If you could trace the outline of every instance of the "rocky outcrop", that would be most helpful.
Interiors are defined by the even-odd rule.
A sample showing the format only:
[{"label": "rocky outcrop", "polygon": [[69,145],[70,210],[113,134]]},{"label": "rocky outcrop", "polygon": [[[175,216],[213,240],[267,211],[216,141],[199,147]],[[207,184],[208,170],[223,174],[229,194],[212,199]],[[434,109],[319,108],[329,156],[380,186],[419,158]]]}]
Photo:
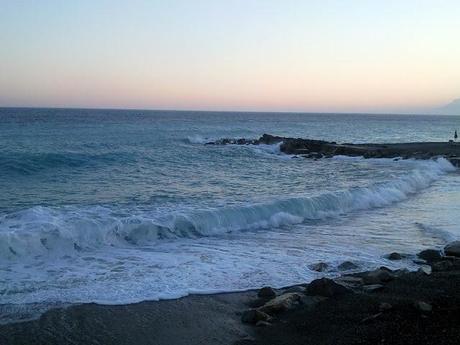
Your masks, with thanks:
[{"label": "rocky outcrop", "polygon": [[431,249],[426,249],[417,254],[418,257],[428,262],[431,262],[439,260],[442,258],[442,255],[440,251],[439,250]]},{"label": "rocky outcrop", "polygon": [[393,252],[389,254],[385,257],[389,260],[395,261],[396,260],[400,260],[404,258],[405,257],[401,254],[396,252]]},{"label": "rocky outcrop", "polygon": [[276,297],[277,295],[274,289],[270,287],[267,286],[260,289],[257,294],[259,298],[266,299],[272,299]]},{"label": "rocky outcrop", "polygon": [[268,302],[264,305],[257,309],[264,313],[271,315],[279,313],[287,310],[292,308],[300,303],[302,295],[298,293],[286,293],[273,299]]},{"label": "rocky outcrop", "polygon": [[308,266],[309,269],[318,272],[323,272],[327,270],[329,266],[327,263],[321,262],[317,262],[319,263],[312,264]]},{"label": "rocky outcrop", "polygon": [[307,158],[312,158],[316,159],[324,157],[331,157],[335,155],[358,156],[362,156],[365,158],[393,158],[397,159],[401,158],[405,159],[409,158],[426,159],[439,156],[443,156],[450,160],[454,166],[460,166],[460,145],[451,145],[448,143],[409,143],[387,144],[338,144],[334,142],[319,140],[276,136],[268,134],[264,134],[258,139],[247,139],[241,138],[237,139],[225,138],[217,140],[213,142],[205,143],[208,145],[229,145],[227,144],[239,145],[280,144],[280,151],[287,154],[298,155]]},{"label": "rocky outcrop", "polygon": [[449,256],[460,257],[460,241],[455,241],[450,243],[444,247],[444,251],[445,255]]},{"label": "rocky outcrop", "polygon": [[381,268],[368,272],[363,276],[363,280],[365,284],[380,284],[388,282],[394,279],[394,274],[388,269],[384,267],[381,267]]},{"label": "rocky outcrop", "polygon": [[268,314],[261,311],[257,309],[251,309],[246,311],[242,313],[241,321],[244,323],[255,324],[260,321],[264,321],[266,322],[270,320],[271,318]]},{"label": "rocky outcrop", "polygon": [[339,265],[338,265],[337,269],[340,271],[344,271],[353,270],[359,268],[359,266],[354,263],[350,261],[344,261],[344,262]]},{"label": "rocky outcrop", "polygon": [[308,285],[307,290],[307,294],[315,296],[331,297],[343,295],[352,292],[349,288],[337,283],[333,280],[328,278],[323,278],[314,280]]}]

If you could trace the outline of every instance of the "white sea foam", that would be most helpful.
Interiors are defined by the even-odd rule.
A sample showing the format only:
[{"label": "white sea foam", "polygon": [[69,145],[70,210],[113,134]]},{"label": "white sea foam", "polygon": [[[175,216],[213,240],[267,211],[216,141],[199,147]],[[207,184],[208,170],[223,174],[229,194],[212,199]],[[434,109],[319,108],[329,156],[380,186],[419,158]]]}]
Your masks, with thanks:
[{"label": "white sea foam", "polygon": [[179,213],[172,211],[166,215],[152,215],[146,212],[126,217],[117,216],[108,208],[98,207],[87,209],[70,208],[62,209],[55,209],[44,207],[37,207],[0,217],[0,258],[12,260],[50,254],[57,255],[68,255],[72,253],[91,250],[106,246],[117,247],[142,245],[166,239],[195,238],[220,235],[230,232],[263,228],[280,227],[305,221],[334,217],[354,211],[383,207],[406,199],[411,195],[425,188],[444,174],[455,169],[446,159],[440,158],[436,160],[418,162],[416,169],[404,175],[385,182],[364,187],[332,192],[326,192],[316,196],[302,196],[282,198],[265,203],[197,210]]},{"label": "white sea foam", "polygon": [[423,223],[420,223],[416,222],[415,224],[422,233],[436,239],[440,239],[442,242],[447,243],[456,240],[456,237],[450,232],[438,227],[434,227]]}]

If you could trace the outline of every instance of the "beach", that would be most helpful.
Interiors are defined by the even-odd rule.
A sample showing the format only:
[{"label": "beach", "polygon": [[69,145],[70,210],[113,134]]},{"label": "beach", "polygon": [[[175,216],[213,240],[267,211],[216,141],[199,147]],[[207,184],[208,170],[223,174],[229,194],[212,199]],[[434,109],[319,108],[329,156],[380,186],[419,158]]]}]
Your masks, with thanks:
[{"label": "beach", "polygon": [[[170,344],[174,345],[185,344],[340,344],[457,344],[460,336],[460,329],[456,326],[460,319],[460,294],[458,287],[460,280],[460,256],[442,256],[438,250],[431,250],[413,257],[422,267],[417,271],[379,269],[372,272],[362,272],[344,275],[336,278],[337,285],[331,281],[311,289],[308,284],[273,290],[280,301],[276,307],[265,308],[276,296],[269,297],[257,290],[213,295],[193,295],[174,300],[114,306],[91,304],[86,304],[48,311],[37,320],[0,326],[0,340],[2,344]],[[264,310],[270,315],[266,322],[248,314],[249,310]],[[295,301],[286,303],[292,295],[298,296]],[[347,291],[337,289],[339,285]],[[457,251],[460,246],[457,241]]]}]

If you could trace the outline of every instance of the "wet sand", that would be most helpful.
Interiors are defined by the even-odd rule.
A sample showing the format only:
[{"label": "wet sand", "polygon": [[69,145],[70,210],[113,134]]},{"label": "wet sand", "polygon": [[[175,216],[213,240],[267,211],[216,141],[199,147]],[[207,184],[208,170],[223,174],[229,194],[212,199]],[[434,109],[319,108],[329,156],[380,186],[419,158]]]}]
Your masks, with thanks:
[{"label": "wet sand", "polygon": [[192,344],[232,344],[253,332],[252,327],[241,322],[241,312],[247,308],[245,302],[252,299],[257,295],[255,291],[250,292],[210,295],[193,295],[175,300],[144,302],[127,305],[108,305],[86,304],[51,310],[42,315],[39,320],[28,321],[0,326],[0,344],[39,344],[48,345],[79,344],[83,345],[96,344],[108,345],[113,344],[157,344],[185,345]]}]

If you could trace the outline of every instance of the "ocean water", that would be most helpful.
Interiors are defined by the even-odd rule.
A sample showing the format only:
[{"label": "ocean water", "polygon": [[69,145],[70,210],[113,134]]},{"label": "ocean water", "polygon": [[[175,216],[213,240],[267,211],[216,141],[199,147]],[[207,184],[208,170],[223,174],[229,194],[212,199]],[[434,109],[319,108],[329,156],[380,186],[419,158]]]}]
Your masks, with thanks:
[{"label": "ocean water", "polygon": [[[336,266],[345,260],[351,260],[364,269],[380,266],[415,268],[410,259],[397,262],[387,261],[383,256],[393,250],[411,254],[428,247],[442,247],[446,242],[460,238],[460,174],[447,160],[441,159],[422,161],[336,157],[329,159],[311,160],[281,154],[278,146],[211,146],[204,143],[221,138],[257,138],[264,133],[345,142],[382,142],[447,141],[460,126],[460,117],[438,116],[299,114],[36,109],[0,109],[0,322],[12,322],[35,317],[50,307],[87,302],[114,304],[181,297],[188,294],[243,290],[268,285],[279,287],[306,282],[324,275],[338,275]],[[318,261],[330,263],[330,271],[322,273],[311,271],[307,266]]]}]

